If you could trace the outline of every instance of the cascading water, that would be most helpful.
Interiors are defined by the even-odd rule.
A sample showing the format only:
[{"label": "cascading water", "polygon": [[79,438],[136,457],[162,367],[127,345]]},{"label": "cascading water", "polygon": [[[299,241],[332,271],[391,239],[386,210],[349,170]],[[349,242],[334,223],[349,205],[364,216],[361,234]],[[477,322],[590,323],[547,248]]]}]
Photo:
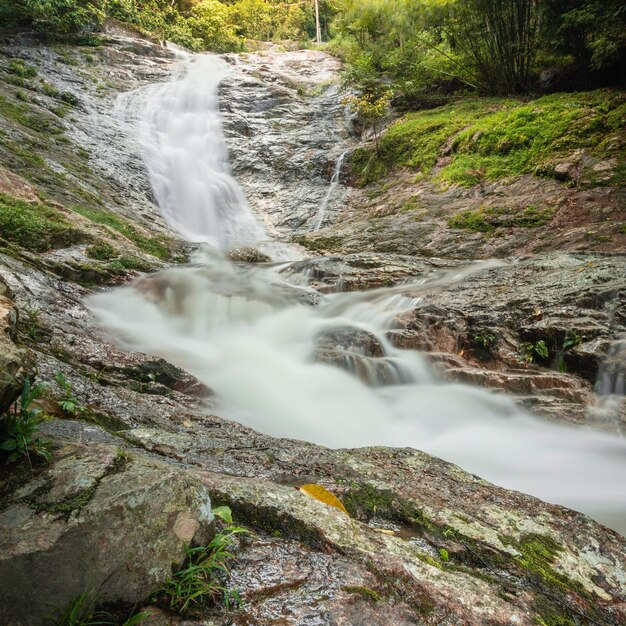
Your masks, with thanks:
[{"label": "cascading water", "polygon": [[156,202],[168,221],[188,241],[209,243],[221,249],[229,248],[234,243],[238,245],[251,245],[265,238],[264,231],[254,218],[242,189],[231,175],[227,147],[222,130],[218,92],[219,85],[231,69],[225,61],[213,55],[189,55],[179,51],[184,60],[184,74],[179,80],[138,90],[123,97],[119,109],[128,108],[128,102],[143,112],[138,122],[138,135]]},{"label": "cascading water", "polygon": [[339,157],[336,162],[327,193],[322,202],[319,209],[315,221],[314,228],[315,232],[321,228],[325,213],[333,193],[339,184],[342,169],[345,158],[349,150],[345,150]]},{"label": "cascading water", "polygon": [[[301,276],[290,274],[289,267],[243,267],[228,262],[215,252],[206,252],[196,258],[196,265],[168,270],[136,280],[135,284],[91,297],[88,303],[102,326],[125,347],[164,358],[190,372],[215,391],[219,414],[271,435],[307,440],[336,448],[374,445],[411,446],[439,456],[500,485],[586,512],[626,534],[626,440],[595,431],[550,424],[524,413],[508,399],[473,387],[439,382],[417,352],[396,350],[385,337],[396,316],[419,306],[422,287],[445,289],[472,272],[489,270],[490,262],[447,273],[435,273],[409,285],[354,293],[316,294],[317,306],[310,305],[311,290]],[[232,190],[236,188],[221,157],[205,159],[201,177],[195,167],[186,166],[212,144],[204,134],[199,147],[194,129],[206,131],[217,106],[183,106],[178,100],[195,101],[189,77],[153,91],[151,120],[145,155],[162,207],[183,234],[200,224],[204,240],[217,241],[228,231],[230,245],[256,231],[251,217],[241,220],[251,228],[232,229],[233,216],[249,215],[246,202],[232,206]],[[320,349],[329,351],[328,337],[339,331],[371,339],[379,348],[366,376],[356,376],[319,356]],[[193,198],[212,198],[205,206],[214,222],[195,215],[188,221],[184,184],[189,170]],[[216,87],[221,69],[211,61],[196,61],[193,66],[195,88],[202,90],[202,79]],[[158,153],[151,137],[169,136],[173,127],[194,136],[172,138],[166,158]],[[349,359],[356,374],[362,354],[350,349]],[[187,120],[177,124],[173,111],[180,111]],[[221,127],[213,120],[210,127],[218,134]],[[221,134],[214,143],[223,145]]]}]

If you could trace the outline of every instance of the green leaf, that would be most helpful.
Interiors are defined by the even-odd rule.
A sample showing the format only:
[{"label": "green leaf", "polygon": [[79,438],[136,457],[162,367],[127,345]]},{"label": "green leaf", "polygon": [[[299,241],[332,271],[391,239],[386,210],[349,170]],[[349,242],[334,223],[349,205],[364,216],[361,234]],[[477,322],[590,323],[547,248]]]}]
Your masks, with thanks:
[{"label": "green leaf", "polygon": [[229,506],[221,506],[213,509],[213,512],[215,516],[221,519],[228,524],[233,524],[232,512]]},{"label": "green leaf", "polygon": [[17,448],[17,444],[16,440],[12,439],[8,439],[0,443],[0,449],[10,451],[14,450]]}]

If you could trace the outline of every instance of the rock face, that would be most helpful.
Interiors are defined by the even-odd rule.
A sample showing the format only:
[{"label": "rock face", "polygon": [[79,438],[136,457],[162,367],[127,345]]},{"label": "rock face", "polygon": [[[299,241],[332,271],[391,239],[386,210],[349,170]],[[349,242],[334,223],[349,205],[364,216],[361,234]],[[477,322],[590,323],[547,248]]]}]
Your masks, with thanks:
[{"label": "rock face", "polygon": [[[273,439],[215,415],[210,392],[184,372],[151,356],[121,351],[100,333],[82,301],[99,283],[125,280],[129,272],[85,280],[85,241],[40,254],[3,241],[0,253],[0,310],[2,314],[0,392],[12,398],[19,388],[5,385],[25,346],[34,354],[39,380],[52,381],[59,371],[67,378],[80,410],[72,416],[57,409],[63,390],[51,383],[47,407],[53,415],[41,427],[41,435],[55,444],[51,465],[0,467],[0,622],[35,625],[91,587],[101,593],[103,602],[142,605],[184,557],[183,545],[206,542],[211,531],[211,506],[226,505],[253,534],[241,537],[228,586],[240,592],[243,605],[226,609],[208,604],[185,618],[153,606],[149,624],[225,625],[437,625],[626,624],[625,538],[578,513],[497,487],[442,460],[412,449],[331,450],[303,442]],[[504,231],[502,238],[447,229],[447,216],[499,197],[513,211],[521,191],[565,199],[551,226],[563,225],[568,249],[609,249],[619,244],[584,237],[591,221],[605,237],[623,194],[618,190],[594,190],[585,196],[554,181],[523,179],[485,189],[443,191],[405,181],[370,197],[341,183],[329,203],[323,232],[308,236],[337,160],[352,141],[336,84],[337,61],[318,51],[283,53],[271,48],[262,54],[230,58],[234,73],[222,86],[224,122],[236,172],[271,234],[293,235],[313,254],[332,252],[333,257],[309,259],[278,270],[308,277],[319,291],[370,289],[414,281],[438,269],[459,267],[463,259],[557,248],[555,239],[541,240],[542,230]],[[490,270],[447,289],[420,290],[421,307],[403,317],[389,337],[396,345],[428,350],[444,376],[509,391],[556,420],[580,422],[595,397],[593,387],[607,350],[616,343],[606,380],[612,385],[621,377],[619,337],[626,329],[623,313],[624,257],[577,252],[542,255]],[[62,140],[2,117],[0,191],[33,203],[47,196],[64,215],[81,206],[88,217],[73,216],[72,228],[137,255],[154,255],[154,243],[175,249],[171,233],[154,206],[137,145],[119,122],[117,95],[166,78],[173,68],[173,53],[121,29],[92,51],[11,44],[0,49],[1,80],[8,78],[9,59],[17,56],[37,68],[38,78],[23,87],[30,95],[31,112],[66,128]],[[317,357],[349,369],[367,380],[386,375],[383,346],[370,335],[337,329],[319,337]],[[343,499],[351,518],[297,491],[299,485],[317,482]],[[551,352],[547,362],[525,363],[519,344],[543,340]],[[267,257],[248,249],[232,256],[239,263],[266,263]],[[51,118],[63,93],[73,104],[67,118]],[[400,208],[418,193],[425,204]],[[551,356],[563,358],[568,371],[563,373]],[[7,93],[15,97],[15,83],[6,79]],[[581,340],[564,349],[574,330]],[[154,269],[164,262],[146,256]]]},{"label": "rock face", "polygon": [[0,279],[0,414],[4,412],[13,402],[21,390],[25,373],[26,357],[25,352],[17,347],[13,341],[16,329],[17,313],[14,304],[10,298],[11,293],[7,285]]},{"label": "rock face", "polygon": [[[202,484],[171,466],[104,444],[83,445],[63,442],[55,452],[55,460],[32,480],[4,497],[0,521],[2,527],[0,569],[3,586],[0,619],[4,625],[28,625],[41,623],[57,609],[62,609],[87,589],[97,591],[105,601],[131,604],[143,601],[171,575],[171,566],[182,563],[186,544],[204,545],[208,540],[213,519],[210,496]],[[36,572],[48,573],[33,585],[33,577]],[[12,482],[10,474],[4,481]]]},{"label": "rock face", "polygon": [[[614,431],[626,430],[626,402],[621,397],[612,413],[593,411],[602,400],[594,391],[594,384],[606,374],[608,387],[595,390],[605,395],[619,386],[622,337],[626,332],[626,280],[626,259],[621,255],[574,254],[554,253],[503,264],[476,275],[471,275],[449,288],[423,288],[418,281],[435,270],[459,266],[458,260],[361,253],[312,259],[291,265],[287,272],[307,272],[319,291],[370,289],[407,283],[406,292],[422,299],[414,312],[398,320],[398,328],[390,332],[390,338],[396,346],[427,352],[441,374],[447,379],[476,384],[511,394],[531,410],[556,420],[578,423],[590,421]],[[534,352],[533,347],[542,340],[549,354],[544,357]],[[379,356],[375,347],[365,346],[360,348],[360,355]]]},{"label": "rock face", "polygon": [[[352,143],[338,82],[339,60],[319,51],[303,50],[281,54],[272,47],[259,53],[232,57],[233,73],[221,85],[221,107],[224,118],[224,127],[231,154],[232,170],[245,190],[252,207],[273,237],[312,231],[327,193],[337,162]],[[352,190],[340,184],[328,198],[323,224],[335,222]]]}]

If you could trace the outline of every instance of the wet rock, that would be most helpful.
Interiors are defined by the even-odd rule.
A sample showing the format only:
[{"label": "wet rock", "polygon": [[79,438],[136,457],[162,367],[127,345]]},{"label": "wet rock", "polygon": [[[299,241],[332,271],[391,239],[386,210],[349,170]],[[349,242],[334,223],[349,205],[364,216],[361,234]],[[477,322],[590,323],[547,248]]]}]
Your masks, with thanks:
[{"label": "wet rock", "polygon": [[184,560],[184,546],[193,543],[204,545],[210,537],[212,517],[210,495],[198,481],[171,466],[103,444],[68,443],[56,449],[53,463],[3,499],[3,509],[0,515],[1,535],[0,576],[4,582],[0,604],[0,620],[7,625],[28,625],[41,623],[58,608],[63,609],[76,597],[85,591],[97,589],[103,602],[131,604],[141,602],[171,575],[172,566]]},{"label": "wet rock", "polygon": [[233,262],[246,263],[264,263],[271,262],[271,258],[269,256],[258,250],[253,248],[240,248],[235,250],[230,251],[228,256]]},{"label": "wet rock", "polygon": [[23,382],[32,366],[28,361],[25,351],[17,347],[13,341],[16,331],[17,311],[11,298],[11,291],[0,276],[0,415],[6,410],[18,396],[22,388]]},{"label": "wet rock", "polygon": [[361,253],[357,254],[324,256],[293,263],[284,271],[288,274],[300,274],[307,275],[312,286],[323,293],[343,291],[354,291],[392,286],[409,280],[427,276],[436,270],[457,265],[455,261],[449,260],[416,258],[405,256],[386,254]]}]

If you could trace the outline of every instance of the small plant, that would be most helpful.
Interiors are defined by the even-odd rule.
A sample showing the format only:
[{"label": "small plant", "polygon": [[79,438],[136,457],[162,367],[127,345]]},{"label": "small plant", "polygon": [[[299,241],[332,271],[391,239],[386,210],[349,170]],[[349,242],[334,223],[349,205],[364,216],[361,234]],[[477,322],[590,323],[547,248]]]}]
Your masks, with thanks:
[{"label": "small plant", "polygon": [[207,601],[215,604],[221,599],[228,609],[234,604],[241,604],[239,595],[225,586],[224,578],[230,573],[229,562],[235,557],[232,551],[235,535],[243,533],[249,533],[247,529],[232,525],[232,513],[228,507],[219,507],[214,510],[215,515],[230,524],[217,533],[207,547],[186,548],[186,560],[183,568],[174,574],[165,584],[157,594],[165,599],[169,607],[185,614],[191,606]]},{"label": "small plant", "polygon": [[11,463],[25,457],[32,467],[30,455],[32,453],[47,460],[51,459],[50,450],[50,443],[36,436],[39,424],[42,422],[41,409],[31,407],[32,403],[40,397],[46,388],[45,384],[32,385],[27,378],[24,383],[20,398],[10,407],[6,413],[0,416],[0,452],[8,454],[6,462]]},{"label": "small plant", "polygon": [[86,591],[74,599],[64,611],[57,617],[50,618],[48,621],[55,626],[138,626],[149,614],[144,612],[132,615],[122,622],[109,613],[104,611],[97,610],[97,604],[99,599],[99,595]]},{"label": "small plant", "polygon": [[444,548],[439,548],[438,551],[441,561],[446,562],[450,561],[449,560],[449,555],[448,551]]},{"label": "small plant", "polygon": [[539,340],[534,343],[530,342],[523,342],[520,346],[520,351],[526,363],[530,363],[534,362],[538,359],[546,361],[549,357],[549,350],[544,340]]},{"label": "small plant", "polygon": [[574,330],[570,330],[564,339],[562,347],[563,351],[570,350],[577,347],[581,345],[584,339]]},{"label": "small plant", "polygon": [[9,64],[9,71],[13,74],[18,76],[22,78],[32,78],[37,76],[37,70],[34,66],[29,65],[20,59],[12,59]]},{"label": "small plant", "polygon": [[74,416],[82,412],[82,407],[79,407],[78,400],[74,394],[70,384],[63,373],[60,372],[56,374],[55,379],[57,383],[61,388],[64,394],[61,399],[57,401],[58,406],[63,413]]},{"label": "small plant", "polygon": [[496,338],[493,334],[489,333],[476,333],[471,336],[473,341],[476,346],[486,350],[489,350],[495,342]]}]

